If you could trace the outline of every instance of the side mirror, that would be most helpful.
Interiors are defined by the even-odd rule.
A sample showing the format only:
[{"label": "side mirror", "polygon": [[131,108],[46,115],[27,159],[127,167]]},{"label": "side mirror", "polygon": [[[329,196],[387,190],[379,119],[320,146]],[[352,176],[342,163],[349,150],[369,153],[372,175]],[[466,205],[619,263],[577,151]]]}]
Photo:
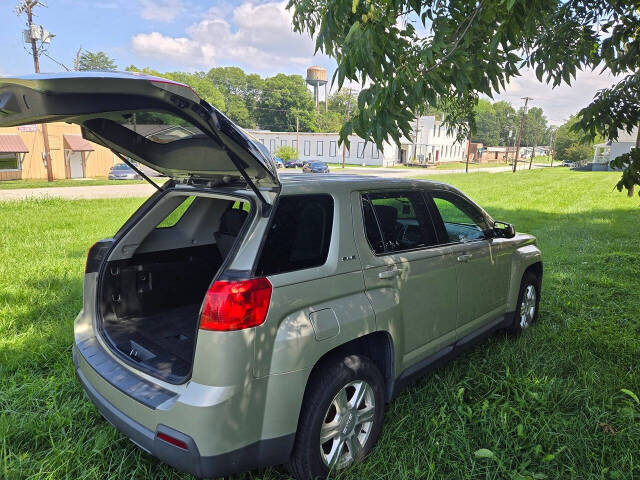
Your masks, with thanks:
[{"label": "side mirror", "polygon": [[515,229],[513,225],[505,222],[496,221],[494,224],[493,231],[495,237],[511,238],[515,237],[516,233]]}]

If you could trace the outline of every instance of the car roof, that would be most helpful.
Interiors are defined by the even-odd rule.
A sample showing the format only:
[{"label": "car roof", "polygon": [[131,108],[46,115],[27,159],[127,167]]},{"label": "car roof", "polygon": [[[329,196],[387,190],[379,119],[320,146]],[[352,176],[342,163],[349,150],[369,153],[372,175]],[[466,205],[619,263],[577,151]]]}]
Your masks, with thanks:
[{"label": "car roof", "polygon": [[424,180],[408,178],[393,178],[370,175],[361,175],[334,173],[327,175],[314,175],[298,173],[291,174],[283,172],[280,176],[283,194],[310,193],[318,193],[330,191],[349,191],[371,189],[389,189],[429,187],[458,191],[456,189],[446,184],[429,180]]}]

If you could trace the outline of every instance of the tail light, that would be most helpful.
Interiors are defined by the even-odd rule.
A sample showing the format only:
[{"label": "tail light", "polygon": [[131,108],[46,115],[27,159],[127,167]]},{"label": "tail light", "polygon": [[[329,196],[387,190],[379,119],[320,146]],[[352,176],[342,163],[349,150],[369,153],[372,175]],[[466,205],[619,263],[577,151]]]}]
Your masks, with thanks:
[{"label": "tail light", "polygon": [[200,321],[200,328],[207,330],[222,331],[238,330],[257,326],[263,323],[266,317],[272,293],[272,286],[266,278],[256,278],[239,281],[217,281],[209,289],[205,298]]},{"label": "tail light", "polygon": [[90,249],[86,260],[85,269],[85,274],[90,273],[97,272],[113,242],[112,238],[105,240],[101,240],[95,243]]}]

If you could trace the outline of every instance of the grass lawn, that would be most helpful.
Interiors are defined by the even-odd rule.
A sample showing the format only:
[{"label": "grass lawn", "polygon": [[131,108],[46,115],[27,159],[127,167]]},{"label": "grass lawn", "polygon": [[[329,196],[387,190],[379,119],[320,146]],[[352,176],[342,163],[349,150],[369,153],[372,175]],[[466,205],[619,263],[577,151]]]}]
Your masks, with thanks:
[{"label": "grass lawn", "polygon": [[[389,406],[379,446],[366,463],[338,476],[349,480],[372,479],[640,479],[640,404],[634,395],[640,395],[640,252],[640,201],[611,190],[620,174],[603,172],[575,172],[562,169],[543,169],[512,173],[433,176],[460,187],[498,219],[515,223],[518,230],[536,234],[544,255],[545,273],[539,322],[515,340],[496,335],[405,391]],[[97,239],[112,235],[143,199],[75,201],[46,199],[0,203],[0,479],[191,479],[160,463],[134,446],[107,423],[85,397],[74,375],[71,353],[73,320],[81,306],[83,268],[88,247]],[[283,469],[273,468],[233,477],[281,480],[288,478]]]},{"label": "grass lawn", "polygon": [[[476,169],[488,168],[503,167],[508,167],[508,164],[504,162],[471,163],[470,161],[469,166],[469,170]],[[434,168],[442,170],[445,169],[462,169],[464,170],[466,166],[466,162],[443,162]]]},{"label": "grass lawn", "polygon": [[[0,190],[5,189],[45,188],[52,187],[96,186],[109,185],[138,184],[142,184],[147,183],[146,180],[109,180],[105,178],[90,178],[88,179],[61,179],[50,182],[46,180],[37,179],[17,180],[0,181]],[[152,180],[159,184],[163,183],[168,179],[165,177],[153,177]]]}]

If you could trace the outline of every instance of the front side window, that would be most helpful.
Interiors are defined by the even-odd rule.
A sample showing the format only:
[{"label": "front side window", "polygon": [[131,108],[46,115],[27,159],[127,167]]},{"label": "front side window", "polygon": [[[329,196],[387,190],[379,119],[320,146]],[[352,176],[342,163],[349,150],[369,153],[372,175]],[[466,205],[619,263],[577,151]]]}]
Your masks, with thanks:
[{"label": "front side window", "polygon": [[287,141],[286,139],[282,139],[281,142],[281,146],[287,146]]},{"label": "front side window", "polygon": [[279,199],[274,219],[267,236],[256,271],[257,275],[266,276],[320,266],[326,262],[331,238],[334,205],[333,198],[329,195],[321,194],[319,195],[306,195],[284,196]]},{"label": "front side window", "polygon": [[357,153],[358,158],[364,158],[365,142],[358,142]]},{"label": "front side window", "polygon": [[310,140],[305,140],[304,143],[304,154],[305,156],[309,156],[310,154]]},{"label": "front side window", "polygon": [[409,250],[437,245],[437,237],[432,223],[428,215],[426,205],[420,192],[372,192],[362,196],[362,204],[365,232],[368,242],[375,253],[388,253]]},{"label": "front side window", "polygon": [[315,153],[319,156],[322,156],[323,154],[323,142],[321,141],[317,141],[317,153]]},{"label": "front side window", "polygon": [[374,159],[378,159],[379,157],[379,150],[377,146],[378,145],[373,144],[372,147],[372,158]]},{"label": "front side window", "polygon": [[329,156],[331,157],[335,157],[337,152],[337,142],[335,141],[330,141],[330,145]]},{"label": "front side window", "polygon": [[451,192],[441,191],[431,192],[432,198],[441,218],[441,230],[444,230],[445,243],[451,243],[466,242],[485,239],[485,232],[489,227],[485,217],[475,206],[463,198]]},{"label": "front side window", "polygon": [[274,139],[270,139],[270,153],[273,153],[275,151],[276,147],[276,140]]}]

